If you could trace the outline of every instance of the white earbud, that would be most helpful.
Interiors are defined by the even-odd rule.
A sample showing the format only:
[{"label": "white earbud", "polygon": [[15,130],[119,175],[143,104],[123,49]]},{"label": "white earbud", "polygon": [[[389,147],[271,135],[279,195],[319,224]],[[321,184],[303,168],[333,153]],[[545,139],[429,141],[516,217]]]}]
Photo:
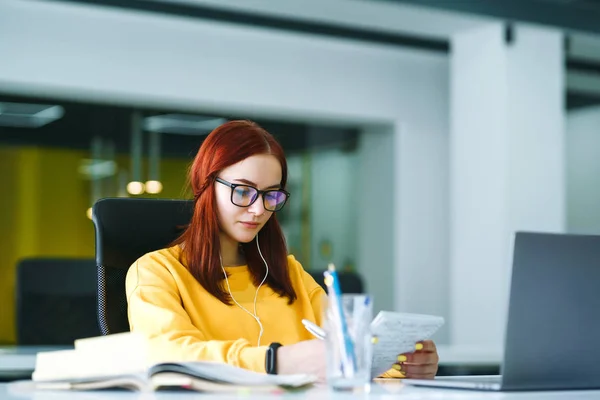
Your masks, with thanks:
[{"label": "white earbud", "polygon": [[262,324],[259,317],[257,315],[257,298],[259,290],[266,280],[269,272],[267,263],[261,251],[257,234],[256,238],[256,242],[259,253],[265,265],[266,273],[263,279],[259,285],[256,291],[254,299],[254,313],[252,313],[236,301],[231,291],[226,271],[224,269],[221,255],[219,254],[221,266],[223,271],[227,287],[229,293],[231,298],[236,305],[255,319],[258,324],[260,329],[257,346],[260,346],[260,342],[264,331]]}]

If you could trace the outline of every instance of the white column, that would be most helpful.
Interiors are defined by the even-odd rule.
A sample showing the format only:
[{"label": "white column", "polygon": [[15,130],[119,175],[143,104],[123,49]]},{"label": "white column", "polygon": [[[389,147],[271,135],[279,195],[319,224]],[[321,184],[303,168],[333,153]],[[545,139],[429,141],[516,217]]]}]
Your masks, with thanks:
[{"label": "white column", "polygon": [[569,112],[567,119],[566,148],[567,161],[567,228],[569,232],[599,234],[600,230],[600,107],[593,107]]},{"label": "white column", "polygon": [[357,208],[354,213],[357,223],[357,248],[358,258],[357,269],[363,278],[368,292],[374,296],[374,313],[384,310],[393,310],[395,306],[395,277],[397,273],[394,260],[394,253],[396,240],[393,213],[396,206],[396,198],[394,191],[396,176],[394,169],[394,145],[396,133],[393,126],[381,127],[372,126],[364,129],[360,134],[358,148],[358,160],[357,167],[353,171],[357,185]]},{"label": "white column", "polygon": [[512,257],[513,233],[518,230],[547,231],[563,231],[565,210],[564,189],[564,95],[563,38],[559,31],[516,25],[508,36],[502,24],[490,24],[475,30],[456,34],[452,39],[451,71],[450,204],[450,331],[452,344],[501,348],[503,344]]},{"label": "white column", "polygon": [[[432,104],[425,124],[423,120],[408,120],[402,123],[397,130],[395,145],[395,229],[396,241],[394,247],[397,273],[395,287],[394,285],[397,311],[438,315],[449,321],[448,223],[449,184],[448,163],[448,116]],[[449,344],[449,325],[445,324],[433,337],[437,344]],[[443,108],[447,111],[447,105]]]}]

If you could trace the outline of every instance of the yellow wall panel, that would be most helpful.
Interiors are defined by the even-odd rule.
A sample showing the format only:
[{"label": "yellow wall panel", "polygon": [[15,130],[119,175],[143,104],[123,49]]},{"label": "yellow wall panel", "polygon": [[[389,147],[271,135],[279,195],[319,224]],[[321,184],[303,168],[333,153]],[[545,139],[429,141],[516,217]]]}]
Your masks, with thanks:
[{"label": "yellow wall panel", "polygon": [[[78,167],[82,159],[89,158],[89,152],[68,149],[17,147],[0,147],[0,174],[2,181],[0,192],[0,300],[0,343],[15,343],[14,305],[15,267],[20,258],[38,256],[75,257],[94,257],[94,229],[92,221],[87,218],[86,211],[91,205],[91,182],[79,174]],[[181,198],[185,195],[184,188],[189,160],[166,159],[161,162],[161,180],[164,186],[163,192],[157,195],[145,194],[141,197],[162,198]],[[117,178],[104,179],[102,197],[116,197]],[[129,169],[129,157],[121,154],[117,159],[120,166]]]}]

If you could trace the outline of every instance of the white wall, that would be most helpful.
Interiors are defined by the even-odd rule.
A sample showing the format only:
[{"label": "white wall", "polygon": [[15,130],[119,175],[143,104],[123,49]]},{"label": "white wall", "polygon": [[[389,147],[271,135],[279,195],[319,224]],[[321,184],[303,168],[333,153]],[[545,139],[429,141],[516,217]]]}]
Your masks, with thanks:
[{"label": "white wall", "polygon": [[342,40],[320,39],[310,36],[235,25],[121,10],[50,2],[9,1],[0,2],[0,53],[4,56],[0,68],[0,84],[4,91],[47,93],[72,97],[98,98],[121,103],[166,104],[189,109],[220,110],[313,119],[388,122],[408,116],[420,105],[412,103],[413,91],[437,73],[443,73],[444,57],[430,53],[406,52],[394,48],[369,46]]},{"label": "white wall", "polygon": [[565,172],[565,142],[566,116],[564,100],[565,74],[562,32],[550,28],[546,29],[524,25],[518,25],[515,29],[515,43],[509,47],[508,61],[509,85],[508,102],[510,142],[510,176],[510,221],[512,230],[535,230],[549,232],[560,232],[564,230],[566,217]]},{"label": "white wall", "polygon": [[[18,94],[101,101],[118,104],[219,112],[306,120],[357,123],[365,127],[384,126],[389,136],[385,143],[393,144],[394,152],[387,148],[379,166],[394,178],[388,202],[394,210],[363,207],[360,216],[377,221],[383,215],[394,215],[391,228],[381,231],[359,232],[359,258],[389,269],[383,286],[369,289],[387,295],[385,309],[443,313],[448,302],[444,285],[446,279],[447,221],[446,145],[448,128],[448,64],[445,56],[354,42],[188,19],[54,2],[26,2],[9,0],[0,2],[0,91]],[[361,245],[374,240],[388,245],[389,256],[381,252],[381,247]],[[371,181],[372,174],[362,178]]]},{"label": "white wall", "polygon": [[600,107],[593,107],[569,112],[567,118],[566,142],[567,188],[567,231],[575,233],[600,234]]},{"label": "white wall", "polygon": [[556,31],[516,25],[514,43],[506,44],[503,24],[492,24],[487,27],[455,35],[452,41],[451,82],[451,230],[450,237],[452,344],[477,345],[501,348],[503,344],[510,276],[513,233],[517,230],[562,232],[564,225],[564,105],[562,35]]},{"label": "white wall", "polygon": [[[452,329],[451,334],[452,342],[481,345],[483,340],[499,345],[501,323],[498,319],[497,311],[504,308],[504,273],[508,258],[506,253],[508,172],[507,119],[507,65],[501,25],[456,35],[452,40],[451,75],[451,141],[450,145],[451,163],[451,226],[450,237],[451,257],[450,261],[451,288],[453,299],[451,306]],[[475,104],[479,105],[476,113],[472,111]],[[494,337],[489,339],[490,328]]]},{"label": "white wall", "polygon": [[[396,236],[400,239],[396,248],[396,259],[400,260],[399,273],[396,279],[396,302],[403,311],[445,316],[447,322],[434,337],[438,343],[446,343],[450,341],[449,331],[453,322],[450,317],[450,306],[454,299],[450,294],[449,247],[450,196],[449,179],[449,136],[437,133],[447,129],[449,116],[447,105],[442,113],[426,113],[422,116],[428,124],[418,131],[409,124],[400,126],[401,134],[395,145],[396,180],[399,184],[396,188],[396,193],[400,206],[395,217]],[[449,96],[448,81],[440,79],[436,82],[430,82],[442,91],[440,96],[428,100],[432,110],[445,105]]]},{"label": "white wall", "polygon": [[[437,343],[448,343],[449,318],[448,251],[448,135],[440,135],[439,131],[447,124],[447,113],[428,113],[424,108],[422,130],[415,131],[412,126],[382,127],[373,126],[364,130],[360,137],[358,177],[361,183],[357,216],[361,234],[359,244],[359,261],[358,266],[366,280],[367,287],[374,293],[374,310],[390,310],[390,304],[395,304],[398,311],[432,314],[444,316],[448,322],[435,336]],[[446,95],[429,98],[432,109],[436,109],[446,101]],[[447,92],[447,82],[442,77],[429,83]],[[396,261],[395,271],[389,267]],[[400,135],[394,135],[394,130],[400,130]]]},{"label": "white wall", "polygon": [[394,303],[399,308],[403,308],[395,294],[401,290],[399,283],[405,264],[401,262],[393,269],[394,260],[402,260],[395,251],[399,246],[400,241],[394,226],[398,208],[396,190],[397,185],[392,185],[391,182],[397,182],[397,172],[394,167],[395,140],[393,127],[371,127],[363,131],[360,136],[358,154],[359,167],[354,171],[361,188],[357,192],[358,200],[355,215],[360,239],[357,244],[359,257],[357,266],[365,280],[366,288],[374,297],[374,312],[391,309]]}]

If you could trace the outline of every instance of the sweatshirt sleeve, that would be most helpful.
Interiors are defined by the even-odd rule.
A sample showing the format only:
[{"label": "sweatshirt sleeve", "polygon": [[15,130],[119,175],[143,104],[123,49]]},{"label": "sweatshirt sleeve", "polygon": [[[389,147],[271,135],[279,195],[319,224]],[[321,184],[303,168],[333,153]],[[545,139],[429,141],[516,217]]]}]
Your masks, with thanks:
[{"label": "sweatshirt sleeve", "polygon": [[128,302],[128,316],[131,331],[141,333],[149,339],[151,362],[198,361],[216,361],[259,372],[265,372],[265,356],[267,347],[252,346],[247,340],[241,339],[228,341],[206,340],[205,335],[193,325],[182,304],[176,284],[169,270],[157,261],[143,257],[132,265],[127,274],[126,283],[126,291]]},{"label": "sweatshirt sleeve", "polygon": [[298,274],[303,286],[306,288],[314,317],[314,322],[319,326],[323,326],[323,319],[327,302],[327,295],[325,291],[306,270],[305,271],[300,262],[296,260],[294,256],[290,255],[288,257],[288,265],[291,270]]},{"label": "sweatshirt sleeve", "polygon": [[319,286],[316,286],[310,294],[310,299],[316,321],[315,322],[317,325],[322,327],[326,304],[327,304],[327,296],[325,291]]}]

